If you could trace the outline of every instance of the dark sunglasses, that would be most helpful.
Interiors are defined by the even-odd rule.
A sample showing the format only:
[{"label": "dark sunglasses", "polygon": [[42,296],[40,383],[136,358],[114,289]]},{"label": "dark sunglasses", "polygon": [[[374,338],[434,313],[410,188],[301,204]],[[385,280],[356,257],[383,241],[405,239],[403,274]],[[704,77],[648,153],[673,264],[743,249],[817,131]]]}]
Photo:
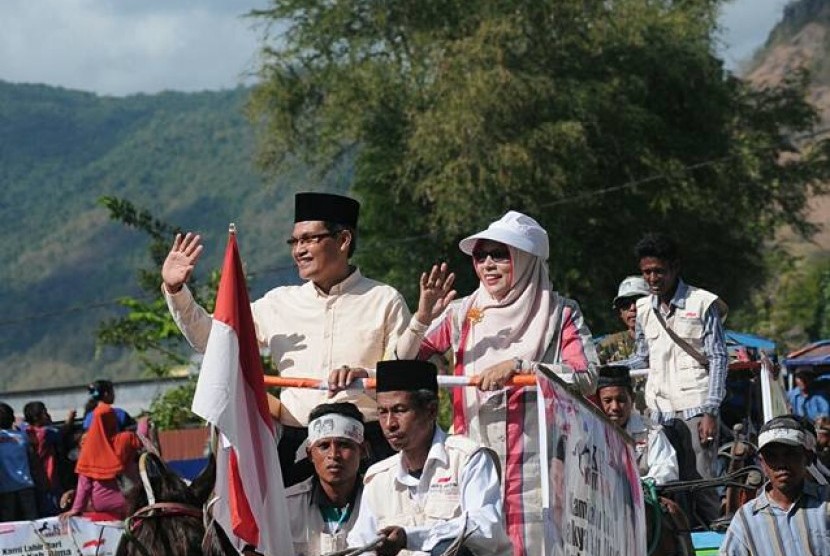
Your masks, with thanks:
[{"label": "dark sunglasses", "polygon": [[617,301],[616,306],[615,304],[617,310],[627,309],[631,307],[631,305],[636,304],[638,297],[627,297],[621,299]]},{"label": "dark sunglasses", "polygon": [[505,248],[498,248],[490,250],[474,250],[472,254],[473,260],[477,263],[484,263],[489,256],[494,263],[505,263],[510,262],[511,259],[509,249]]}]

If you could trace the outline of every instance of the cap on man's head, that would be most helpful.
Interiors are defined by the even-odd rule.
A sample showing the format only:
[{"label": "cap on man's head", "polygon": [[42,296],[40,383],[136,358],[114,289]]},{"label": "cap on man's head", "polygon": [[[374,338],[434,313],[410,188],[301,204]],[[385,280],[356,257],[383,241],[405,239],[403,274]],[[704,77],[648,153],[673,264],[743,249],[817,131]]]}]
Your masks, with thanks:
[{"label": "cap on man's head", "polygon": [[516,211],[509,211],[497,221],[491,223],[487,229],[472,235],[460,241],[459,245],[460,251],[471,256],[476,243],[480,240],[490,240],[500,242],[545,260],[549,258],[549,244],[547,232],[532,218]]},{"label": "cap on man's head", "polygon": [[605,387],[617,386],[624,387],[631,389],[633,388],[630,374],[629,367],[624,365],[605,365],[600,367],[597,385],[597,391]]},{"label": "cap on man's head", "polygon": [[411,360],[389,360],[387,361],[379,361],[376,366],[376,392],[429,390],[438,393],[437,368],[433,363],[427,361]]},{"label": "cap on man's head", "polygon": [[344,196],[325,193],[303,192],[295,194],[295,222],[316,221],[324,221],[339,224],[353,228],[357,228],[360,205],[357,200]]},{"label": "cap on man's head", "polygon": [[650,293],[648,285],[643,277],[639,275],[632,275],[625,278],[620,284],[618,288],[618,292],[612,303],[612,308],[616,309],[619,301],[626,298],[637,298],[649,295]]},{"label": "cap on man's head", "polygon": [[777,443],[792,446],[798,446],[808,449],[808,439],[802,424],[792,415],[783,415],[772,419],[763,425],[760,430],[758,440],[758,445],[759,451],[770,444]]}]

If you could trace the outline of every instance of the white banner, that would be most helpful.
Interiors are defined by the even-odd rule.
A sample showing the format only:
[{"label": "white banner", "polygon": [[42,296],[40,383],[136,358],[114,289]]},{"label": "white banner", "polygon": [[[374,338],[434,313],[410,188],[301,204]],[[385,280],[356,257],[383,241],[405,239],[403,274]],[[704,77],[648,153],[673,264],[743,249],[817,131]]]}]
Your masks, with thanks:
[{"label": "white banner", "polygon": [[56,517],[29,521],[0,523],[0,556],[14,555],[29,556],[114,556],[123,530],[121,523],[116,522],[98,523],[82,518],[71,518],[64,524]]},{"label": "white banner", "polygon": [[760,374],[763,412],[763,422],[765,423],[778,416],[790,413],[785,391],[781,377],[776,380],[773,373],[773,365],[766,353],[762,353]]},{"label": "white banner", "polygon": [[542,460],[549,463],[543,466],[543,502],[545,510],[545,556],[626,556],[646,553],[644,501],[633,447],[630,441],[594,407],[570,393],[559,379],[539,371],[538,384],[545,403],[540,404],[540,420],[546,424],[541,429]]}]

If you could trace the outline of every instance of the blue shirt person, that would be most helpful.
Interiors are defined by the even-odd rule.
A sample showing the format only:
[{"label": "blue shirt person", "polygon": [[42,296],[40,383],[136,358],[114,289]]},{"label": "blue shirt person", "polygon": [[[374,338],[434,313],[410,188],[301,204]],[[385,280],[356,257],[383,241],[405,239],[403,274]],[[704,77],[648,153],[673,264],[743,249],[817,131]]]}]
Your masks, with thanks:
[{"label": "blue shirt person", "polygon": [[815,423],[819,418],[830,416],[830,402],[824,392],[818,391],[816,387],[820,381],[816,381],[816,372],[810,367],[798,367],[795,372],[795,387],[788,391],[787,396],[790,405],[794,414],[805,417]]}]

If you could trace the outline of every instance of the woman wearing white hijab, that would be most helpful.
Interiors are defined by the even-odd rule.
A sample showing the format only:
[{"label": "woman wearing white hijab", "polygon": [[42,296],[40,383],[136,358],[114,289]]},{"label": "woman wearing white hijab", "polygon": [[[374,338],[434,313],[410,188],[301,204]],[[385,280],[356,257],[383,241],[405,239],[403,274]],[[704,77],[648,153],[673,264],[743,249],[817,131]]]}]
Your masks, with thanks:
[{"label": "woman wearing white hijab", "polygon": [[584,394],[593,393],[596,383],[596,355],[592,338],[576,302],[560,296],[552,290],[547,267],[549,249],[547,233],[534,219],[511,210],[486,229],[461,241],[459,249],[471,256],[480,285],[472,295],[454,302],[453,277],[443,265],[422,276],[419,308],[397,345],[397,357],[425,359],[452,349],[455,354],[455,375],[482,376],[478,390],[456,389],[453,394],[455,434],[464,434],[495,451],[499,456],[504,474],[504,515],[515,554],[535,556],[542,553],[543,531],[536,389],[532,387],[504,389],[505,383],[516,374],[533,372],[538,364],[545,364]]}]

